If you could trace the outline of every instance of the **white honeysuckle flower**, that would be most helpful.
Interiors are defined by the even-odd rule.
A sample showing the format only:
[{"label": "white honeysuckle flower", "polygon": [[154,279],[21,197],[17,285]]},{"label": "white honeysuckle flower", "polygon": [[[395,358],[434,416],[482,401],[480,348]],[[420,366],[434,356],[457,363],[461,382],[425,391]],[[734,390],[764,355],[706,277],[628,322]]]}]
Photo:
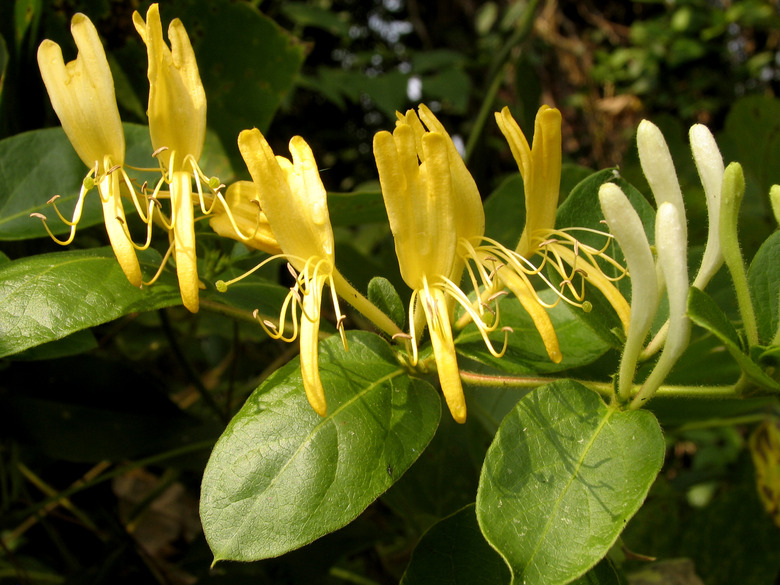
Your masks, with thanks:
[{"label": "white honeysuckle flower", "polygon": [[690,339],[690,321],[687,315],[687,303],[689,288],[687,257],[687,236],[685,222],[672,202],[667,201],[660,204],[657,212],[655,235],[658,265],[664,277],[669,304],[669,327],[663,350],[654,368],[631,403],[631,408],[638,408],[644,405],[655,392],[667,376],[674,364],[687,347]]},{"label": "white honeysuckle flower", "polygon": [[689,135],[691,148],[698,172],[705,192],[708,214],[708,234],[705,250],[699,270],[692,285],[703,290],[724,262],[721,249],[719,234],[721,192],[724,172],[724,163],[719,149],[712,134],[707,127],[700,124],[695,124],[690,128]]},{"label": "white honeysuckle flower", "polygon": [[654,259],[640,218],[620,187],[612,183],[606,183],[599,188],[600,205],[611,232],[615,237],[623,252],[631,279],[632,291],[630,321],[618,376],[618,395],[623,402],[629,399],[638,358],[657,311],[659,302],[659,290]]}]

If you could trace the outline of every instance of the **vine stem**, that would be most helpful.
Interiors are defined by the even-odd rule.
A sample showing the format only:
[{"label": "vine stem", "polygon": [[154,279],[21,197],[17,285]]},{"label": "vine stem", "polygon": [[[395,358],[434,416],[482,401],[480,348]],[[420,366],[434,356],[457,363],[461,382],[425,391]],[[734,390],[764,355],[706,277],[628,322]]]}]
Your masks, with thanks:
[{"label": "vine stem", "polygon": [[[736,385],[712,386],[678,385],[665,385],[660,387],[654,395],[663,397],[674,398],[726,399],[730,398],[737,399],[743,397]],[[521,389],[532,388],[556,381],[562,378],[552,378],[528,376],[495,376],[471,372],[460,371],[461,380],[473,386],[499,388],[516,388]],[[574,379],[575,381],[597,392],[607,398],[613,398],[613,383]],[[641,386],[635,383],[632,389],[632,394],[638,392]]]}]

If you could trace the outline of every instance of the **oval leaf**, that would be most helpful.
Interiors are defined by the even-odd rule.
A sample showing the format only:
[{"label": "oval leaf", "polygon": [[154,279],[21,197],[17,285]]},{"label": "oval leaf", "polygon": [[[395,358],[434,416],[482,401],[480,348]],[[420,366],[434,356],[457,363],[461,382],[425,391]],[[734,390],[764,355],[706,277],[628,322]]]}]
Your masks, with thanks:
[{"label": "oval leaf", "polygon": [[[110,248],[56,252],[20,259],[1,265],[0,270],[0,357],[64,337],[71,333],[110,321],[128,313],[146,311],[181,304],[180,294],[173,275],[166,272],[154,286],[142,289],[135,288],[127,280]],[[156,271],[159,257],[156,264],[141,263],[148,277]]]},{"label": "oval leaf", "polygon": [[303,390],[298,358],[277,371],[254,392],[218,441],[204,473],[201,496],[201,516],[205,534],[216,560],[249,561],[278,556],[306,544],[351,522],[411,466],[433,437],[442,411],[438,395],[428,383],[408,377],[385,340],[366,332],[348,332],[349,351],[344,350],[337,335],[320,344],[320,370],[330,413],[323,419],[311,410]]},{"label": "oval leaf", "polygon": [[477,497],[477,519],[487,540],[505,559],[513,572],[513,583],[554,585],[568,583],[580,576],[602,559],[616,540],[628,520],[640,507],[663,462],[664,442],[660,427],[652,414],[646,411],[620,411],[607,407],[596,393],[574,381],[564,380],[540,388],[522,398],[502,423],[486,456]]}]

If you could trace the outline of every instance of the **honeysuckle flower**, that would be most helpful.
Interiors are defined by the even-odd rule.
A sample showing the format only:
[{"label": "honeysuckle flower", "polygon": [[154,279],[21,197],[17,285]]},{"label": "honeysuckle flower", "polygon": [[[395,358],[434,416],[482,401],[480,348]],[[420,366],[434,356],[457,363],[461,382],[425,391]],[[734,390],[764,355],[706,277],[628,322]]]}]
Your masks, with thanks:
[{"label": "honeysuckle flower", "polygon": [[71,31],[78,50],[77,59],[65,64],[59,45],[49,40],[44,40],[39,47],[37,57],[40,71],[53,107],[68,138],[81,159],[90,170],[83,182],[71,221],[64,218],[54,205],[57,215],[71,227],[69,237],[64,240],[57,239],[47,227],[45,215],[33,214],[42,219],[51,237],[60,244],[66,245],[72,242],[82,212],[84,199],[88,191],[96,185],[101,199],[105,224],[111,245],[122,269],[133,286],[142,285],[142,275],[133,244],[125,228],[125,215],[120,196],[120,186],[124,182],[132,193],[132,186],[124,170],[125,140],[115,96],[113,80],[103,47],[93,24],[85,15],[78,13],[72,17]]},{"label": "honeysuckle flower", "polygon": [[502,355],[493,348],[487,336],[497,327],[498,320],[492,325],[487,324],[464,292],[458,287],[465,265],[465,257],[459,253],[459,246],[469,247],[479,243],[484,231],[484,213],[477,188],[444,128],[426,106],[420,106],[419,115],[411,110],[404,115],[399,114],[394,133],[380,132],[374,136],[373,146],[379,177],[402,277],[413,292],[409,303],[411,359],[413,366],[418,362],[418,340],[426,324],[429,331],[440,384],[449,409],[454,419],[462,424],[466,418],[466,407],[457,361],[451,325],[456,304],[460,304],[477,326],[492,353]]},{"label": "honeysuckle flower", "polygon": [[689,137],[692,151],[696,165],[705,193],[708,215],[708,234],[703,257],[697,274],[692,285],[703,290],[721,266],[724,260],[720,244],[719,229],[720,219],[721,191],[723,182],[724,168],[723,159],[713,136],[707,127],[700,124],[694,124],[689,131]]},{"label": "honeysuckle flower", "polygon": [[664,278],[669,304],[669,324],[667,338],[660,356],[655,366],[632,401],[631,408],[641,407],[650,399],[666,377],[674,364],[689,344],[691,323],[687,315],[687,303],[689,287],[687,257],[687,232],[685,217],[681,215],[673,202],[665,201],[660,204],[656,215],[655,242],[658,257],[657,268]]},{"label": "honeysuckle flower", "polygon": [[516,249],[517,254],[529,264],[533,256],[542,255],[542,266],[536,267],[537,273],[547,262],[562,276],[564,286],[573,298],[561,294],[560,298],[581,306],[587,306],[583,296],[573,287],[573,279],[579,277],[597,288],[614,308],[625,330],[629,326],[630,308],[628,302],[598,265],[597,257],[619,268],[603,251],[581,243],[567,230],[555,230],[555,217],[558,204],[561,174],[561,116],[559,110],[543,105],[536,114],[533,142],[531,147],[507,107],[495,115],[498,126],[506,138],[524,181],[526,216],[526,223]]},{"label": "honeysuckle flower", "polygon": [[[335,290],[333,275],[335,271],[334,240],[328,212],[326,191],[321,181],[313,154],[307,143],[299,136],[293,137],[289,144],[292,160],[275,156],[260,130],[243,130],[238,137],[239,149],[257,188],[256,195],[273,231],[278,244],[293,270],[295,283],[282,308],[278,327],[269,322],[260,322],[271,337],[292,341],[300,334],[300,358],[304,389],[311,406],[321,417],[327,414],[327,406],[318,366],[318,337],[321,314],[321,298],[325,284],[329,284],[337,320],[337,327],[346,346],[343,327],[343,320]],[[289,338],[284,336],[285,313],[290,309],[293,332]],[[297,315],[298,304],[303,312],[299,323]]]},{"label": "honeysuckle flower", "polygon": [[[270,257],[247,273],[228,282],[217,282],[217,288],[223,291],[231,284],[253,272],[266,263],[280,257],[286,259],[295,282],[281,309],[278,326],[270,321],[257,319],[271,337],[290,342],[300,336],[300,360],[304,388],[310,405],[321,416],[327,415],[327,405],[318,365],[318,338],[321,315],[321,301],[324,285],[329,285],[336,317],[336,325],[346,349],[347,345],[337,294],[348,301],[382,330],[391,336],[401,332],[392,320],[350,285],[335,267],[334,240],[327,204],[327,194],[320,178],[317,165],[310,147],[300,136],[293,137],[289,144],[292,160],[275,155],[260,130],[243,130],[238,137],[239,149],[253,179],[254,188],[241,183],[236,192],[229,192],[230,199],[238,198],[236,217],[240,226],[226,220],[217,213],[211,227],[218,231],[225,229],[226,236],[244,241],[247,245],[269,252],[275,251],[271,237],[282,253]],[[263,211],[258,220],[257,210],[247,212],[247,206],[255,206],[255,198]],[[292,333],[286,334],[286,323],[289,310]],[[245,229],[254,236],[247,238],[238,234]],[[267,220],[269,230],[265,230],[263,215]],[[298,306],[302,310],[299,321]]]},{"label": "honeysuckle flower", "polygon": [[[195,238],[192,180],[197,180],[199,189],[202,175],[197,163],[204,145],[206,126],[206,100],[193,49],[180,19],[173,19],[168,28],[169,47],[164,42],[158,4],[152,4],[147,12],[146,22],[138,12],[133,13],[133,22],[147,49],[150,90],[147,114],[149,118],[151,140],[164,175],[163,179],[169,186],[171,205],[170,223],[166,225],[173,233],[173,250],[183,304],[192,312],[197,312],[199,305],[199,285]],[[155,190],[154,196],[158,196],[163,180]]]},{"label": "honeysuckle flower", "polygon": [[658,307],[660,294],[656,273],[655,262],[642,223],[637,213],[619,186],[612,183],[606,183],[599,188],[599,200],[606,222],[624,254],[632,284],[631,315],[618,375],[617,394],[623,403],[629,400],[637,363],[644,341],[650,329]]},{"label": "honeysuckle flower", "polygon": [[[689,134],[692,152],[705,193],[708,212],[708,235],[705,250],[699,270],[692,285],[703,290],[723,263],[720,234],[721,192],[724,174],[723,160],[714,138],[707,128],[698,124],[691,127]],[[676,209],[682,221],[683,234],[687,240],[687,225],[683,197],[672,158],[666,142],[659,128],[648,120],[643,120],[639,125],[637,132],[637,144],[641,166],[644,174],[647,179],[658,207],[665,202],[671,203]],[[664,345],[669,324],[665,323],[643,352],[643,358],[647,358],[654,354]],[[664,273],[660,270],[658,276],[663,287]]]}]

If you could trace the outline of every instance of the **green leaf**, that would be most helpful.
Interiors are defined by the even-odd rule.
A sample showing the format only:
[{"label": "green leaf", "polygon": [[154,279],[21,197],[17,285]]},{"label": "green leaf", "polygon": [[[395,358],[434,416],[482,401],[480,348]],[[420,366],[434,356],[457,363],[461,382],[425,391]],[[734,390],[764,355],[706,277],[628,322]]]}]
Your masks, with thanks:
[{"label": "green leaf", "polygon": [[[110,321],[128,313],[146,311],[181,304],[178,287],[172,274],[165,274],[154,286],[142,289],[135,288],[127,280],[110,248],[58,252],[19,259],[0,266],[0,358],[40,344],[62,338],[76,331]],[[141,261],[147,277],[155,272],[158,264]]]},{"label": "green leaf", "polygon": [[471,585],[475,583],[485,583],[496,584],[509,583],[510,573],[502,558],[489,546],[480,532],[476,518],[474,503],[466,507],[431,527],[421,538],[412,555],[410,563],[401,581],[401,585]]},{"label": "green leaf", "polygon": [[596,393],[573,381],[563,380],[540,388],[522,398],[501,425],[485,459],[477,499],[477,519],[487,540],[506,560],[513,572],[513,583],[554,585],[567,583],[582,575],[606,555],[630,517],[639,509],[663,462],[664,441],[661,429],[651,413],[639,410],[621,412],[604,404]]},{"label": "green leaf", "polygon": [[369,283],[368,288],[368,299],[381,310],[386,313],[399,328],[403,328],[405,323],[405,310],[404,305],[398,293],[391,283],[386,279],[382,277],[373,277]]},{"label": "green leaf", "polygon": [[520,238],[525,223],[524,186],[522,177],[518,172],[506,178],[490,195],[485,201],[484,206],[486,219],[485,232],[486,236],[494,239],[513,249]]},{"label": "green leaf", "polygon": [[348,12],[336,12],[322,7],[301,2],[288,2],[283,3],[280,7],[282,13],[299,27],[312,27],[321,29],[327,31],[336,36],[343,37],[348,37],[351,25]]},{"label": "green leaf", "polygon": [[739,336],[730,321],[709,295],[695,287],[691,287],[688,299],[688,315],[692,322],[709,331],[721,340],[729,352],[738,363],[744,374],[755,384],[762,388],[780,392],[780,384],[765,373],[763,369],[748,355],[743,351]]},{"label": "green leaf", "polygon": [[[39,219],[29,217],[31,212],[41,213],[49,218],[49,226],[54,234],[67,233],[70,228],[61,222],[47,202],[54,195],[61,195],[56,204],[64,216],[70,219],[84,179],[88,171],[73,149],[63,130],[58,127],[23,133],[0,141],[0,240],[16,240],[49,236]],[[127,145],[126,162],[135,166],[148,167],[154,165],[151,155],[152,149],[147,126],[125,124],[124,128]],[[96,189],[87,195],[79,229],[104,222],[98,194]],[[142,182],[146,179],[155,180],[153,174],[131,173]]]},{"label": "green leaf", "polygon": [[779,326],[780,300],[780,230],[772,234],[762,245],[753,258],[748,271],[748,281],[758,326],[760,340],[764,342],[771,342]]},{"label": "green leaf", "polygon": [[366,332],[348,332],[349,351],[345,351],[338,336],[333,336],[320,344],[320,371],[330,413],[323,419],[313,412],[304,394],[298,359],[279,369],[258,388],[228,426],[215,448],[204,473],[201,496],[201,516],[205,534],[216,560],[255,560],[277,556],[302,546],[349,523],[399,478],[421,454],[435,433],[441,410],[439,396],[427,382],[408,377],[384,339]]},{"label": "green leaf", "polygon": [[352,226],[378,222],[387,223],[387,216],[381,192],[377,191],[361,191],[349,193],[328,193],[328,207],[332,226]]}]

